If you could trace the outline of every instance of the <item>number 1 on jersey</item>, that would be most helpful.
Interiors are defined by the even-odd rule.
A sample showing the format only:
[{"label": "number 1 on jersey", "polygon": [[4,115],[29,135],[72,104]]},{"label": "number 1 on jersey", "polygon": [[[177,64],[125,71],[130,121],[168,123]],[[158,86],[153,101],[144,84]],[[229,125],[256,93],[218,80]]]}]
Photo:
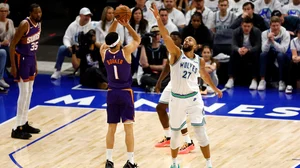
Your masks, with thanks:
[{"label": "number 1 on jersey", "polygon": [[115,65],[113,66],[114,68],[115,79],[119,79],[118,74],[117,66]]}]

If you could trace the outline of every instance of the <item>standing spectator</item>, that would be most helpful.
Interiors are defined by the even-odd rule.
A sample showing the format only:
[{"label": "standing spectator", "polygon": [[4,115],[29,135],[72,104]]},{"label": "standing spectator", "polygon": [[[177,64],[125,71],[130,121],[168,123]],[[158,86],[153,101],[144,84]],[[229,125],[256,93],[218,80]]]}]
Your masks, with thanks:
[{"label": "standing spectator", "polygon": [[[179,10],[175,8],[175,0],[164,0],[164,4],[165,8],[168,12],[168,16],[171,21],[180,29],[183,29],[185,26],[186,25],[185,18],[184,14]],[[171,33],[170,31],[169,33]]]},{"label": "standing spectator", "polygon": [[[142,50],[141,54],[140,63],[143,68],[144,73],[142,77],[141,78],[141,83],[142,87],[146,88],[147,91],[154,91],[154,87],[156,84],[161,72],[166,64],[167,62],[167,51],[166,47],[162,44],[160,43],[161,37],[158,27],[159,26],[153,26],[150,31],[151,35],[152,43],[145,44],[142,46]],[[163,88],[168,84],[169,80],[169,77],[162,82]]]},{"label": "standing spectator", "polygon": [[258,14],[254,13],[254,8],[255,10],[254,4],[251,2],[247,2],[243,4],[243,14],[239,15],[238,18],[234,21],[230,27],[230,28],[235,29],[242,25],[241,24],[244,17],[250,17],[253,21],[253,26],[254,26],[260,29],[261,33],[269,28],[269,24],[266,23],[262,17]]},{"label": "standing spectator", "polygon": [[287,94],[292,93],[293,88],[295,79],[296,77],[297,83],[300,83],[300,28],[298,28],[298,30],[296,32],[297,37],[293,38],[290,44],[290,48],[292,52],[292,60],[290,64],[289,70],[287,83],[287,87],[285,91]]},{"label": "standing spectator", "polygon": [[214,15],[212,25],[212,32],[214,32],[214,41],[213,39],[214,45],[213,43],[214,56],[218,55],[220,53],[227,54],[225,55],[230,55],[231,53],[232,35],[232,31],[233,31],[230,27],[236,18],[236,15],[230,11],[228,11],[229,4],[229,0],[219,0],[218,3],[219,11],[215,12]]},{"label": "standing spectator", "polygon": [[273,65],[273,64],[276,58],[277,60],[279,71],[279,91],[284,91],[285,89],[284,74],[284,67],[288,59],[288,57],[286,53],[288,49],[290,42],[290,36],[289,34],[284,27],[281,26],[281,21],[279,17],[275,16],[274,15],[271,19],[270,24],[270,29],[263,32],[262,35],[262,52],[260,55],[260,73],[261,79],[259,83],[258,90],[265,90],[266,88],[266,82],[265,77],[266,75],[267,65]]},{"label": "standing spectator", "polygon": [[194,37],[197,43],[197,45],[196,52],[199,54],[197,55],[201,55],[201,51],[203,46],[205,45],[212,46],[212,36],[209,29],[203,24],[202,19],[202,14],[198,12],[196,12],[192,15],[191,20],[191,21],[188,26],[185,27],[182,32],[182,39],[184,39],[189,36],[190,36]]},{"label": "standing spectator", "polygon": [[[6,83],[3,78],[4,72],[6,65],[10,66],[9,65],[10,63],[9,54],[9,49],[10,43],[14,36],[15,32],[15,30],[13,22],[11,19],[7,18],[10,12],[9,9],[9,5],[6,3],[0,3],[0,87],[2,87],[6,88],[10,87],[9,84]],[[3,90],[3,88],[0,89],[1,90]]]},{"label": "standing spectator", "polygon": [[213,11],[209,8],[205,6],[204,1],[205,0],[193,0],[194,4],[195,4],[195,8],[192,8],[194,9],[188,11],[185,16],[186,21],[186,25],[188,25],[190,23],[192,15],[196,12],[196,11],[201,13],[202,15],[202,22],[207,28],[211,29],[213,17]]},{"label": "standing spectator", "polygon": [[85,33],[94,27],[91,22],[91,20],[92,12],[87,8],[85,7],[80,10],[79,14],[80,15],[76,17],[76,20],[71,23],[68,27],[63,38],[63,43],[64,44],[59,47],[56,59],[55,69],[56,69],[54,73],[52,74],[51,79],[57,79],[61,77],[61,68],[64,61],[65,56],[70,57],[71,57],[73,52],[72,49],[73,44],[78,46],[78,36],[79,32],[83,31]]},{"label": "standing spectator", "polygon": [[259,14],[263,19],[264,17],[265,22],[268,23],[270,22],[271,14],[274,10],[280,10],[281,12],[281,2],[280,4],[279,0],[256,0],[254,4],[255,8],[255,13]]},{"label": "standing spectator", "polygon": [[74,44],[72,51],[73,51],[72,56],[72,64],[74,68],[75,69],[80,68],[80,84],[81,84],[86,87],[94,88],[107,89],[107,76],[105,68],[99,51],[101,49],[97,47],[95,43],[96,41],[96,33],[94,29],[90,29],[85,35],[82,31],[79,35],[79,42],[78,51],[76,51]]},{"label": "standing spectator", "polygon": [[[233,50],[230,58],[229,67],[229,79],[225,86],[227,88],[231,88],[234,86],[234,82],[235,78],[240,77],[237,72],[245,72],[241,71],[242,67],[247,67],[251,72],[252,81],[248,89],[257,89],[257,82],[259,62],[259,55],[261,51],[261,31],[257,28],[253,26],[253,20],[249,17],[243,18],[241,27],[235,29],[233,33],[232,50]],[[243,73],[243,77],[244,75],[246,73]]]}]

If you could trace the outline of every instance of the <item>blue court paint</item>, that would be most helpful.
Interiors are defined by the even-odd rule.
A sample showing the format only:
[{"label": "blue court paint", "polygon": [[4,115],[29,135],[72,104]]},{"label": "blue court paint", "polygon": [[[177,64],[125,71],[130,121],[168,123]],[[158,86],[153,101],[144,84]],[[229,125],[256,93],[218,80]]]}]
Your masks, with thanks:
[{"label": "blue court paint", "polygon": [[[290,95],[286,95],[284,92],[280,92],[276,89],[269,89],[265,91],[251,91],[246,87],[236,87],[233,89],[228,89],[223,92],[224,93],[223,98],[219,99],[214,95],[203,96],[204,103],[206,107],[206,115],[213,115],[231,117],[243,117],[260,119],[293,120],[300,121],[300,91],[296,92]],[[31,105],[31,107],[38,105],[47,105],[71,107],[90,108],[105,108],[106,98],[106,91],[102,91],[93,89],[88,89],[80,86],[78,77],[63,77],[59,80],[53,81],[50,80],[50,75],[38,75],[35,82]],[[18,95],[18,88],[16,83],[10,83],[11,87],[7,95],[0,95],[0,123],[1,123],[15,116],[16,112],[16,106]],[[155,107],[159,100],[161,94],[152,94],[146,93],[140,88],[133,88],[134,92],[135,109],[138,111],[142,111],[155,112]],[[58,98],[62,99],[54,103],[48,103]]]},{"label": "blue court paint", "polygon": [[14,162],[14,164],[20,168],[22,168],[22,167],[15,159],[13,155],[18,152],[25,148],[26,148],[38,142],[39,141],[40,141],[50,135],[56,132],[73,123],[87,116],[88,115],[89,115],[96,111],[96,109],[94,109],[90,111],[71,121],[52,131],[35,140],[24,146],[16,150],[9,154],[10,159]]}]

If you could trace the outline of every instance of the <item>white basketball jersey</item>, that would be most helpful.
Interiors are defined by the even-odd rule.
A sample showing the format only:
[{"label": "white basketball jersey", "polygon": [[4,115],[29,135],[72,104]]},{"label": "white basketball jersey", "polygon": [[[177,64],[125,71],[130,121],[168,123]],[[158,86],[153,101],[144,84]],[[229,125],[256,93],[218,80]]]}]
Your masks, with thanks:
[{"label": "white basketball jersey", "polygon": [[183,94],[181,95],[188,94],[193,92],[197,92],[199,91],[198,82],[198,77],[200,77],[199,71],[200,65],[200,58],[199,56],[195,54],[195,58],[192,59],[188,58],[181,50],[181,55],[179,59],[170,67],[171,69],[171,83],[172,87],[171,91],[174,93],[179,94]]}]

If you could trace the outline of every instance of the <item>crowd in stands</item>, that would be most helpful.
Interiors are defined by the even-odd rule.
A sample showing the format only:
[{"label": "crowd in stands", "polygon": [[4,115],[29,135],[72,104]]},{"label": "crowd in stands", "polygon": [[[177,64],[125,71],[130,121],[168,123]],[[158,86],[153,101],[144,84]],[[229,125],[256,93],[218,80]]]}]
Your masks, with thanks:
[{"label": "crowd in stands", "polygon": [[[225,87],[229,89],[240,83],[248,86],[252,90],[265,90],[269,84],[276,83],[279,91],[291,93],[295,87],[300,88],[300,0],[171,0],[136,0],[136,5],[131,8],[132,16],[129,23],[142,38],[140,46],[132,55],[132,75],[136,82],[135,84],[146,89],[146,91],[153,91],[161,73],[168,64],[168,52],[161,37],[154,17],[150,9],[154,3],[158,8],[161,20],[170,34],[176,45],[180,47],[184,39],[188,36],[194,37],[197,42],[196,54],[204,58],[206,62],[206,69],[210,74],[215,84],[219,84],[219,78],[226,76]],[[75,70],[80,69],[80,83],[85,86],[105,89],[107,85],[106,73],[98,53],[96,52],[104,42],[110,25],[114,19],[114,7],[106,6],[103,11],[100,21],[92,21],[93,13],[87,8],[82,8],[76,18],[68,27],[63,38],[63,45],[59,47],[57,52],[55,70],[51,77],[52,81],[61,78],[61,68],[65,57],[70,57]],[[13,34],[11,22],[6,18],[9,13],[9,5],[0,3],[0,87],[9,87],[3,79],[3,71],[9,55],[6,49]],[[132,37],[120,23],[117,29],[121,42],[125,45],[132,41]],[[162,82],[162,90],[171,78],[167,77]],[[207,85],[206,92],[213,92]]]}]

